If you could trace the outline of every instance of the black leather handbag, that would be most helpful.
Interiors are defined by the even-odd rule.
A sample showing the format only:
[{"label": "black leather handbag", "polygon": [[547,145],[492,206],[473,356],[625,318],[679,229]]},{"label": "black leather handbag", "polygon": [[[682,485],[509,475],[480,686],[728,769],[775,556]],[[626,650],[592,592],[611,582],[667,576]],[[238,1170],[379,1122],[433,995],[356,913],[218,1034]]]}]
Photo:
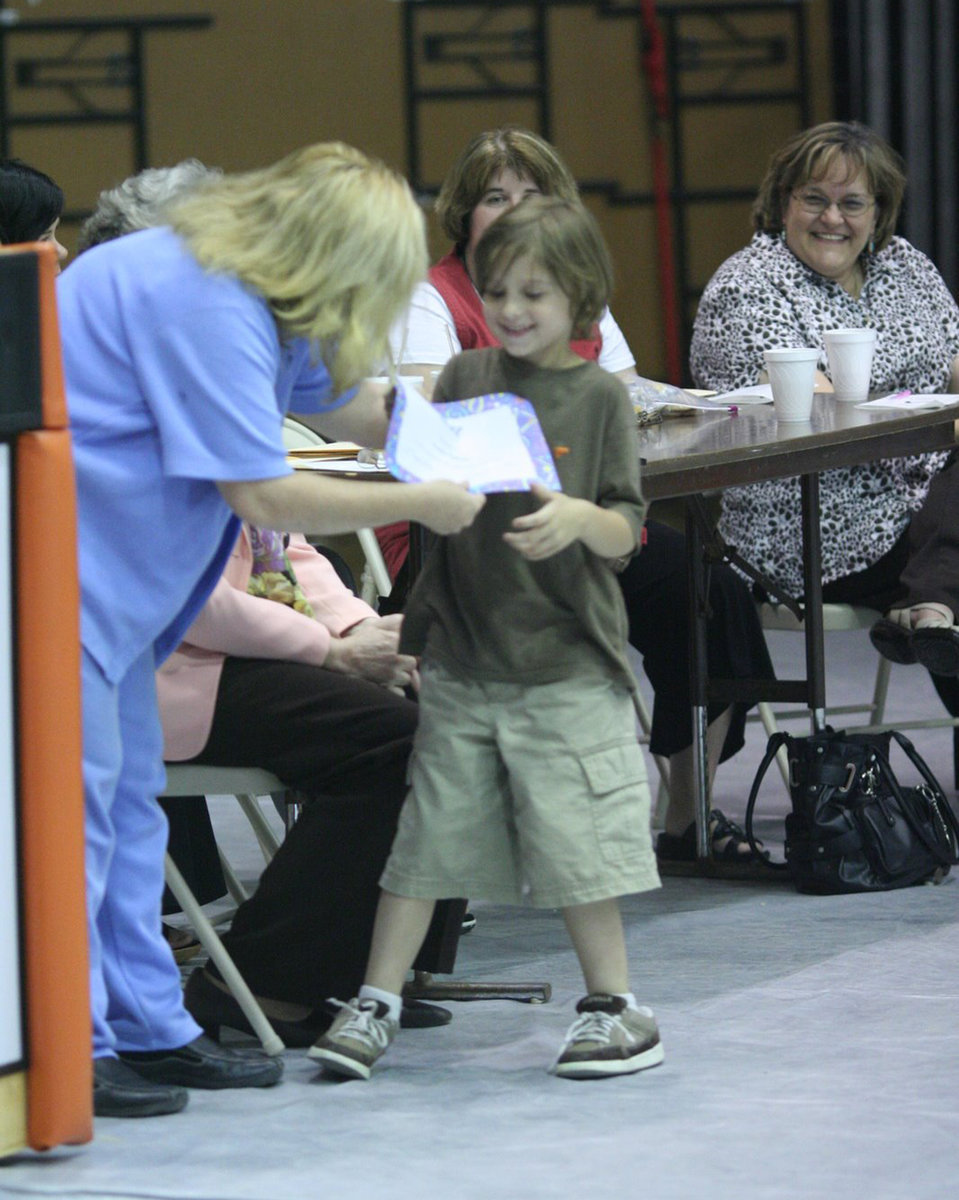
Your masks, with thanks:
[{"label": "black leather handbag", "polygon": [[[907,737],[896,731],[872,734],[826,730],[803,738],[780,732],[772,735],[750,791],[745,818],[746,834],[755,855],[761,856],[753,830],[753,818],[761,780],[781,745],[787,748],[792,812],[786,817],[785,863],[767,862],[771,870],[790,871],[799,892],[825,894],[882,891],[928,882],[939,883],[959,861],[959,823],[937,780]],[[901,787],[889,762],[890,743],[894,739],[918,771],[922,781],[915,787]]]}]

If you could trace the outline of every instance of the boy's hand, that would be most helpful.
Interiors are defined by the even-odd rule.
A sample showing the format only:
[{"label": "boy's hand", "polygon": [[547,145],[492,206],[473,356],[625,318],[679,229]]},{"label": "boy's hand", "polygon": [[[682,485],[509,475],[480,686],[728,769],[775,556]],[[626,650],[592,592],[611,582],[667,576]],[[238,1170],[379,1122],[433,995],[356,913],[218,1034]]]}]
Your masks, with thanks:
[{"label": "boy's hand", "polygon": [[536,512],[514,519],[511,532],[503,534],[504,540],[525,558],[532,561],[541,560],[555,555],[582,537],[588,516],[595,506],[586,501],[553,491],[538,483],[533,483],[531,489],[533,496],[543,504]]},{"label": "boy's hand", "polygon": [[485,504],[485,495],[470,493],[465,483],[454,483],[442,481],[407,485],[419,489],[422,500],[422,510],[417,519],[436,533],[443,535],[454,534],[471,525],[476,516]]}]

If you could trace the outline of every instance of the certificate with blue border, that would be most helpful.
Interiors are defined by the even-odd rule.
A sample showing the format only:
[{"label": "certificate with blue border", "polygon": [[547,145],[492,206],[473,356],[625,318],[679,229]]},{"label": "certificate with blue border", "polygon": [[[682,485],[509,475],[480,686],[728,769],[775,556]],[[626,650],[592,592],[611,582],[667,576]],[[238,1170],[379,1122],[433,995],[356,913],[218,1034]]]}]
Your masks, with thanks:
[{"label": "certificate with blue border", "polygon": [[443,479],[467,484],[472,492],[528,491],[534,481],[556,491],[562,491],[554,460],[531,402],[512,393],[500,392],[448,403],[432,404],[400,382],[385,447],[386,464],[394,477],[411,483]]}]

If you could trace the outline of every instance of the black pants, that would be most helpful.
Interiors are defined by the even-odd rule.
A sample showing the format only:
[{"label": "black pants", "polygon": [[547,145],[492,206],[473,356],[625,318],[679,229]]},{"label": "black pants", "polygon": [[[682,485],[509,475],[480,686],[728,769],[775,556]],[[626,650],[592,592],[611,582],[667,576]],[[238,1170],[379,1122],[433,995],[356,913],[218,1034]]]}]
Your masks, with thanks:
[{"label": "black pants", "polygon": [[[690,612],[684,535],[663,523],[647,521],[647,543],[619,577],[629,619],[629,642],[643,655],[643,666],[655,693],[650,744],[651,752],[668,757],[690,746],[692,739],[689,638]],[[771,679],[775,676],[753,598],[746,583],[727,565],[709,567],[707,649],[709,674],[717,678]],[[720,759],[724,761],[743,746],[746,715],[751,705],[736,702]],[[728,706],[717,702],[708,707],[708,720],[711,724]]]},{"label": "black pants", "polygon": [[[263,874],[255,894],[240,906],[223,941],[254,994],[315,1007],[329,996],[350,998],[362,982],[379,893],[378,880],[390,849],[406,789],[406,769],[417,719],[417,704],[375,684],[305,664],[269,660],[228,658],[223,669],[210,738],[195,763],[264,767],[310,799]],[[438,959],[443,928],[452,905],[441,905],[417,966],[426,970],[452,970],[452,961]]]},{"label": "black pants", "polygon": [[902,572],[903,604],[912,605],[930,601],[945,604],[959,615],[959,462],[954,451],[943,469],[934,476],[922,507],[913,516],[908,529],[909,549],[908,560]]},{"label": "black pants", "polygon": [[[950,503],[959,503],[959,468],[951,464],[934,477],[926,502],[891,549],[867,569],[833,581],[823,587],[823,602],[865,605],[884,613],[890,608],[937,600],[959,611],[959,545],[948,531],[953,520],[959,520],[959,509],[950,511]],[[930,678],[948,713],[959,717],[959,679],[930,673]]]},{"label": "black pants", "polygon": [[[208,809],[203,797],[163,797],[158,801],[166,815],[169,828],[168,851],[199,904],[207,904],[225,895],[227,890],[218,855],[215,836]],[[162,911],[164,915],[180,912],[180,906],[168,888],[164,888]]]}]

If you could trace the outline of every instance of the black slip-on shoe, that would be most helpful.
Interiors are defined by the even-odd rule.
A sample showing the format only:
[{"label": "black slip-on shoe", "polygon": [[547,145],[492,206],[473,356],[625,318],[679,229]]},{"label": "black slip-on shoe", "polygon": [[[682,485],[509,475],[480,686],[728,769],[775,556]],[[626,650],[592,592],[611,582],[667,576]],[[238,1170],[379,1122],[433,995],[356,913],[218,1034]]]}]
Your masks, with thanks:
[{"label": "black slip-on shoe", "polygon": [[403,997],[400,1018],[400,1027],[404,1029],[429,1028],[437,1027],[449,1024],[452,1019],[452,1012],[447,1008],[431,1003]]},{"label": "black slip-on shoe", "polygon": [[[184,994],[184,1004],[196,1021],[212,1039],[219,1040],[221,1029],[225,1027],[255,1036],[255,1032],[232,994],[218,987],[204,969],[196,969],[189,975]],[[273,1028],[288,1049],[309,1048],[331,1026],[333,1015],[325,1006],[302,1020],[288,1020],[267,1016]],[[429,1028],[442,1026],[452,1022],[451,1010],[434,1004],[403,998],[400,1025],[404,1028]]]},{"label": "black slip-on shoe", "polygon": [[912,665],[918,661],[914,645],[914,631],[889,617],[883,617],[874,623],[869,632],[870,639],[877,652],[891,662],[902,665]]},{"label": "black slip-on shoe", "polygon": [[183,1047],[161,1051],[120,1053],[120,1059],[142,1077],[157,1083],[211,1090],[271,1086],[279,1082],[283,1072],[283,1062],[258,1051],[246,1050],[241,1051],[219,1046],[203,1034]]},{"label": "black slip-on shoe", "polygon": [[915,629],[912,636],[912,646],[915,660],[933,674],[948,676],[959,676],[959,630],[954,626],[929,626]]},{"label": "black slip-on shoe", "polygon": [[[212,1039],[219,1040],[221,1029],[225,1027],[256,1037],[255,1031],[232,994],[218,986],[202,968],[197,968],[189,975],[184,994],[184,1005],[196,1021]],[[288,1048],[309,1048],[330,1025],[332,1018],[324,1011],[300,1021],[294,1021],[268,1017],[275,1032]]]},{"label": "black slip-on shoe", "polygon": [[188,1102],[188,1092],[182,1087],[161,1085],[144,1078],[118,1059],[110,1057],[94,1059],[93,1069],[93,1108],[96,1117],[139,1118],[171,1114],[181,1111]]}]

